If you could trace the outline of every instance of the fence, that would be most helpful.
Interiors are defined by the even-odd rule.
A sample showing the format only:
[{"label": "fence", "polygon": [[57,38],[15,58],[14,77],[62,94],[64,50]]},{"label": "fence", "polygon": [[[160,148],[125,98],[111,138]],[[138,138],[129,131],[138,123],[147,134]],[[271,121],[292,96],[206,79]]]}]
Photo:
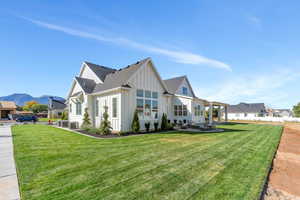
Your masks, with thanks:
[{"label": "fence", "polygon": [[228,117],[229,120],[242,120],[257,121],[261,121],[278,122],[300,122],[300,118],[290,117]]}]

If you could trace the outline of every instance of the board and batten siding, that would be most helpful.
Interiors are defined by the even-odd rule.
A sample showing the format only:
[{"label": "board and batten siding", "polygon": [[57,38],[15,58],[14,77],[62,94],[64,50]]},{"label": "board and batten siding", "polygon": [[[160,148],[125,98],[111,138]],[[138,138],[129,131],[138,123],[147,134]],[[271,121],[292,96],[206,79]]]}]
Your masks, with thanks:
[{"label": "board and batten siding", "polygon": [[[113,129],[113,131],[121,131],[121,111],[121,92],[110,92],[112,93],[102,95],[94,96],[93,97],[92,103],[94,120],[94,126],[97,128],[99,128],[103,117],[104,110],[104,106],[107,106],[108,108],[109,121],[111,122],[111,125]],[[117,117],[113,117],[113,98],[117,98]],[[100,115],[96,116],[96,108],[95,108],[97,99],[99,103],[99,114]]]},{"label": "board and batten siding", "polygon": [[[123,128],[122,126],[122,131],[128,131],[131,129],[131,125],[134,113],[136,109],[136,100],[137,98],[136,93],[137,89],[148,90],[152,92],[158,92],[158,120],[146,120],[151,122],[151,128],[153,128],[154,121],[160,121],[162,114],[167,112],[167,105],[166,101],[167,97],[163,95],[165,91],[153,69],[150,62],[146,63],[130,78],[129,83],[132,89],[122,91],[121,100],[122,98],[122,117],[121,117]],[[140,124],[141,130],[143,130],[145,121],[144,119],[140,119]]]}]

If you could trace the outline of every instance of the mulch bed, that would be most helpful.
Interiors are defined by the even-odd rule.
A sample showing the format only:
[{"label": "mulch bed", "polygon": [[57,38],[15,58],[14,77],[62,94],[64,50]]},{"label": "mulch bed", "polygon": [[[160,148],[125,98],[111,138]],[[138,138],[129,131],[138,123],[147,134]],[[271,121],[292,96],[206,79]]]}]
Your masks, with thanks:
[{"label": "mulch bed", "polygon": [[81,133],[87,135],[99,138],[118,138],[122,137],[133,136],[149,134],[158,134],[164,132],[168,132],[171,130],[157,131],[144,132],[136,133],[130,132],[120,135],[119,135],[115,133],[114,133],[107,135],[103,135],[87,132],[89,131],[81,130],[76,130],[76,131]]}]

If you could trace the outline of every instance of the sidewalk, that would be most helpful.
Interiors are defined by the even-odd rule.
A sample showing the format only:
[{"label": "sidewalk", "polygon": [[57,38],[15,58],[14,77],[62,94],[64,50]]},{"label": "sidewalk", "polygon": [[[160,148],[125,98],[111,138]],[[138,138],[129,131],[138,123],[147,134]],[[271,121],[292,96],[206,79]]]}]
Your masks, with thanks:
[{"label": "sidewalk", "polygon": [[20,199],[18,182],[17,177],[14,159],[13,152],[13,147],[11,129],[9,125],[3,125],[5,126],[0,126],[0,200],[18,200]]}]

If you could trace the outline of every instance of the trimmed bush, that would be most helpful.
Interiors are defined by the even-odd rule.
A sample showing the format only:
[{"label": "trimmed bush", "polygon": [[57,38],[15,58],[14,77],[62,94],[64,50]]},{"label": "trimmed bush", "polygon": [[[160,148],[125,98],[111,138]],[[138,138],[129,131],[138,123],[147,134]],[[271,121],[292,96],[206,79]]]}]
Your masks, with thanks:
[{"label": "trimmed bush", "polygon": [[150,128],[150,122],[146,122],[145,124],[146,132],[149,132]]},{"label": "trimmed bush", "polygon": [[85,108],[85,111],[82,126],[81,124],[81,129],[86,130],[90,129],[91,128],[91,124],[88,112],[88,108]]},{"label": "trimmed bush", "polygon": [[104,106],[104,110],[105,110],[103,114],[103,118],[101,122],[100,129],[100,134],[105,135],[106,135],[110,134],[112,129],[111,124],[108,118],[109,118],[108,111],[107,113],[108,107],[106,106]]},{"label": "trimmed bush", "polygon": [[158,128],[159,124],[160,123],[156,122],[155,121],[154,126],[155,131],[158,131]]},{"label": "trimmed bush", "polygon": [[164,113],[163,113],[161,121],[161,130],[167,130],[168,126],[168,124],[167,115]]},{"label": "trimmed bush", "polygon": [[132,132],[137,133],[140,131],[140,124],[137,109],[134,113],[133,120],[131,126]]}]

